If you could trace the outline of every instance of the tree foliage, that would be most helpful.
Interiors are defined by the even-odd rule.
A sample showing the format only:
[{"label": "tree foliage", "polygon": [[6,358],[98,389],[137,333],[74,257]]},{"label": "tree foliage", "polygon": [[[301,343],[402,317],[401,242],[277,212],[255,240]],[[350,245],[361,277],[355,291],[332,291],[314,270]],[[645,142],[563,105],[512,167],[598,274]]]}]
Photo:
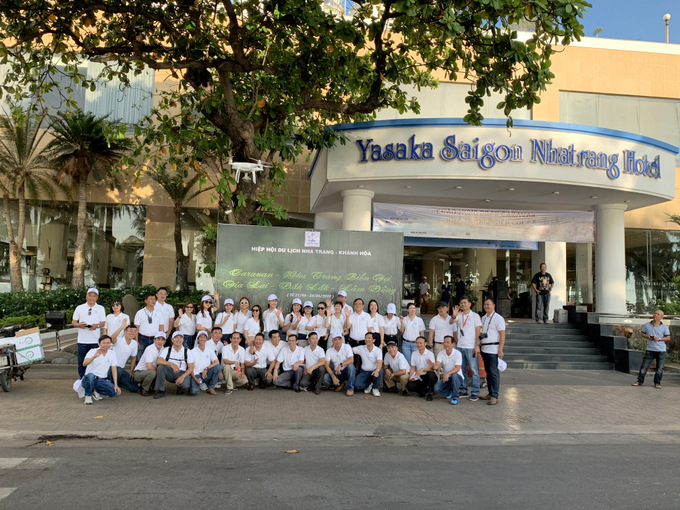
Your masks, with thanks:
[{"label": "tree foliage", "polygon": [[[371,0],[356,2],[351,16],[344,16],[317,0],[246,0],[235,2],[212,0],[69,0],[0,0],[0,55],[12,65],[5,82],[6,92],[16,92],[18,84],[31,93],[48,86],[59,62],[72,75],[80,74],[76,65],[84,58],[107,63],[100,80],[118,76],[122,83],[145,66],[169,73],[178,83],[164,107],[181,99],[180,112],[163,112],[172,128],[164,133],[195,144],[199,160],[212,155],[230,153],[236,162],[254,159],[289,161],[306,150],[334,143],[337,134],[325,129],[328,124],[368,119],[377,109],[391,107],[401,112],[420,108],[407,89],[436,86],[438,76],[448,80],[471,79],[466,122],[481,123],[480,107],[493,90],[505,97],[498,106],[507,117],[517,108],[528,107],[540,100],[540,93],[553,77],[549,63],[556,44],[567,45],[582,35],[580,19],[589,4],[583,0]],[[281,179],[281,167],[274,167],[265,181],[229,183],[225,176],[225,196],[238,222],[251,222],[260,210],[267,208],[267,193],[260,190]],[[510,27],[529,22],[534,32],[523,42]],[[79,76],[78,83],[96,89],[97,80]],[[201,131],[205,137],[198,141],[192,133]]]}]

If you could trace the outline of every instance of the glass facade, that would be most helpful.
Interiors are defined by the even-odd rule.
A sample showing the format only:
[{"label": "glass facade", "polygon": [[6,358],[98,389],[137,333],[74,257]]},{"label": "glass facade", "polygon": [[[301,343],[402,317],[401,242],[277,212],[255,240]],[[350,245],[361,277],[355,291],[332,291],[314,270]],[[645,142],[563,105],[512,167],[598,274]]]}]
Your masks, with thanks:
[{"label": "glass facade", "polygon": [[[85,284],[106,288],[125,288],[141,285],[143,265],[146,210],[145,206],[88,204],[86,225],[88,230],[86,254]],[[34,205],[26,204],[26,230],[22,260],[22,273],[25,290],[48,289],[70,285],[73,269],[74,246],[77,234],[76,218],[78,209],[73,205],[66,203],[52,204],[48,202],[41,202]],[[0,224],[0,291],[10,291],[7,227],[3,220]],[[16,235],[18,223],[18,204],[14,200],[10,205],[13,226]]]}]

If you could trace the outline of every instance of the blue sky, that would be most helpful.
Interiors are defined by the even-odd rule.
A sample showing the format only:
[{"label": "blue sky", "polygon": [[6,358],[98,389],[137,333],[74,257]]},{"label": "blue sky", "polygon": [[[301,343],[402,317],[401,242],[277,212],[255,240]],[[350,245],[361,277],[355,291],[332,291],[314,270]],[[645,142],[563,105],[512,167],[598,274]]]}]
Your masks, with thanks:
[{"label": "blue sky", "polygon": [[584,32],[585,36],[592,36],[595,29],[599,27],[602,31],[599,36],[607,38],[660,42],[665,42],[665,24],[662,16],[667,13],[672,15],[669,24],[669,43],[680,44],[680,0],[588,0],[593,6],[583,18]]}]

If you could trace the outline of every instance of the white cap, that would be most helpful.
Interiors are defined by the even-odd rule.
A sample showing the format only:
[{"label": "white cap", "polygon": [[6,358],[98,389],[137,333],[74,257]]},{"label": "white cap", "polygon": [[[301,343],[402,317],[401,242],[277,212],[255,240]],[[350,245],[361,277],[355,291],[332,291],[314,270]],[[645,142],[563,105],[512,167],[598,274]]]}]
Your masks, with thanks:
[{"label": "white cap", "polygon": [[499,372],[501,372],[505,371],[507,367],[507,363],[502,359],[499,358],[498,361],[498,368]]},{"label": "white cap", "polygon": [[292,303],[293,304],[298,304],[302,305],[302,301],[298,298],[295,298]]},{"label": "white cap", "polygon": [[305,300],[303,308],[304,307],[312,307],[313,309],[313,303],[310,301],[306,301]]},{"label": "white cap", "polygon": [[426,280],[427,278],[428,277],[424,276],[421,278]]},{"label": "white cap", "polygon": [[201,302],[210,301],[214,300],[213,299],[211,296],[207,295],[202,297]]},{"label": "white cap", "polygon": [[388,303],[387,307],[387,311],[388,315],[389,313],[396,314],[396,305],[393,303]]},{"label": "white cap", "polygon": [[[172,338],[174,338],[178,336],[184,336],[182,332],[180,331],[176,331],[172,334]],[[163,335],[166,335],[162,332],[159,332]],[[160,335],[155,335],[158,336],[162,336]]]},{"label": "white cap", "polygon": [[276,294],[270,294],[267,299],[267,301],[279,300]]},{"label": "white cap", "polygon": [[160,338],[158,337],[167,338],[166,333],[162,331],[159,331],[155,333],[154,338]]},{"label": "white cap", "polygon": [[92,292],[97,293],[95,294],[99,295],[99,292],[97,288],[92,287],[88,289],[86,294]]},{"label": "white cap", "polygon": [[226,300],[225,298],[224,305],[229,304],[235,305],[234,304],[234,303],[233,299],[229,298],[227,298]]},{"label": "white cap", "polygon": [[332,338],[343,338],[343,334],[340,332],[333,332],[332,334]]},{"label": "white cap", "polygon": [[208,335],[206,331],[204,330],[202,330],[198,332],[196,336],[196,340],[198,340],[198,336],[199,337],[202,335],[206,335],[204,336],[208,337]]},{"label": "white cap", "polygon": [[343,290],[339,290],[337,295],[340,296],[347,297],[347,295],[346,291]]}]

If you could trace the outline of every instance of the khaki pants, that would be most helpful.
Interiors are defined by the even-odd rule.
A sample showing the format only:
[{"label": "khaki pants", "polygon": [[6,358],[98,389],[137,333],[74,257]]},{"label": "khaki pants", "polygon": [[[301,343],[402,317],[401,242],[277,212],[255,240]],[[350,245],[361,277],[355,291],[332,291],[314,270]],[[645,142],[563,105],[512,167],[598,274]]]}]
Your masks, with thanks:
[{"label": "khaki pants", "polygon": [[240,373],[233,369],[230,364],[223,365],[222,373],[226,382],[226,386],[227,390],[233,390],[235,385],[237,387],[245,386],[247,383],[247,379],[241,378]]},{"label": "khaki pants", "polygon": [[385,367],[384,372],[385,378],[384,376],[384,381],[385,385],[388,389],[394,387],[397,381],[402,385],[402,391],[405,390],[408,383],[408,372],[405,374],[398,377],[396,381],[391,379],[393,372],[387,367]]},{"label": "khaki pants", "polygon": [[135,370],[133,373],[133,377],[134,381],[140,384],[145,391],[149,391],[151,389],[157,374],[156,370]]},{"label": "khaki pants", "polygon": [[434,342],[434,346],[433,349],[435,359],[436,361],[437,356],[440,352],[444,350],[443,343]]}]

